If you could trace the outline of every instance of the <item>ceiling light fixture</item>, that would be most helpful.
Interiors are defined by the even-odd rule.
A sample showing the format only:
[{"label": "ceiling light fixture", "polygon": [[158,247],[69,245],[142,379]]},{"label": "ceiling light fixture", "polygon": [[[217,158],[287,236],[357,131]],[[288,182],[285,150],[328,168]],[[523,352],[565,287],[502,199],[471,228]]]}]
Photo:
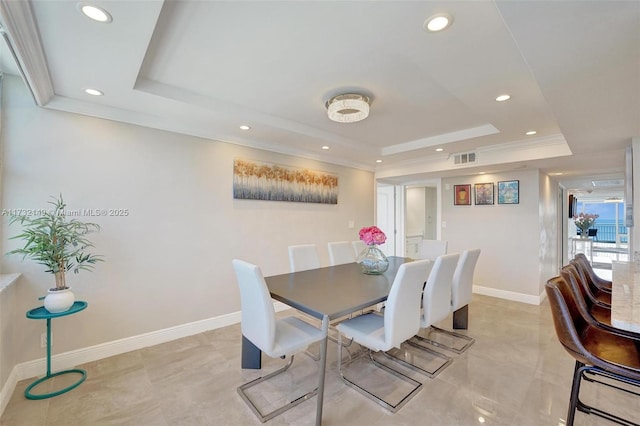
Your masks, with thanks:
[{"label": "ceiling light fixture", "polygon": [[530,136],[537,134],[537,131],[533,130],[529,130],[531,131],[527,131],[525,134],[525,135]]},{"label": "ceiling light fixture", "polygon": [[342,94],[333,97],[327,101],[325,105],[327,109],[328,117],[333,121],[341,123],[351,123],[360,121],[365,119],[368,117],[370,108],[370,99],[369,97],[357,94]]},{"label": "ceiling light fixture", "polygon": [[77,3],[77,9],[89,18],[95,21],[105,23],[109,23],[113,21],[112,17],[105,9],[95,6],[83,3]]},{"label": "ceiling light fixture", "polygon": [[441,152],[445,150],[442,148],[436,148],[435,151],[437,152]]},{"label": "ceiling light fixture", "polygon": [[453,17],[449,14],[445,13],[441,13],[432,16],[428,18],[423,25],[424,29],[430,32],[438,32],[450,27],[453,21]]},{"label": "ceiling light fixture", "polygon": [[511,96],[507,94],[503,94],[498,96],[495,98],[496,101],[501,102],[509,100],[511,97]]},{"label": "ceiling light fixture", "polygon": [[96,89],[90,88],[86,88],[88,89],[84,89],[85,93],[86,93],[93,96],[102,96],[105,94],[101,91]]},{"label": "ceiling light fixture", "polygon": [[325,150],[329,150],[330,148],[331,147],[324,145],[326,146],[322,146],[322,149]]},{"label": "ceiling light fixture", "polygon": [[375,161],[377,162],[375,163],[381,163],[384,161],[380,159],[379,159]]},{"label": "ceiling light fixture", "polygon": [[242,125],[238,127],[242,130],[250,130],[251,128],[250,126],[246,125]]}]

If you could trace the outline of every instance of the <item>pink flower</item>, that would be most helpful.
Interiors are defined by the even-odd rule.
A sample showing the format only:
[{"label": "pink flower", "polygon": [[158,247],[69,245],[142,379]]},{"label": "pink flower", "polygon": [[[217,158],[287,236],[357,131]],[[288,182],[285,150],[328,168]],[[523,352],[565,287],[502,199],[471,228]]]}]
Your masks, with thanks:
[{"label": "pink flower", "polygon": [[386,239],[386,236],[382,230],[375,226],[367,227],[362,228],[359,232],[359,237],[361,241],[368,245],[376,244],[377,245],[385,243]]}]

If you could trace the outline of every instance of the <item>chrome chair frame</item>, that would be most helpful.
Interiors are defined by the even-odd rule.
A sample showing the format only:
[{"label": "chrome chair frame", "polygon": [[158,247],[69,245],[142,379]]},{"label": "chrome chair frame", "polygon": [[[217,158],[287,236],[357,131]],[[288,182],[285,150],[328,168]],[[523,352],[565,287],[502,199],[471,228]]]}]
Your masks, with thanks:
[{"label": "chrome chair frame", "polygon": [[[342,363],[342,348],[347,346],[342,343],[342,335],[339,333],[338,342],[338,371],[343,381],[351,387],[357,390],[370,399],[393,413],[397,412],[401,408],[419,392],[424,387],[422,383],[404,374],[400,371],[378,362],[373,356],[373,351],[369,349],[350,359],[347,363]],[[413,386],[413,389],[402,398],[398,403],[394,405],[379,397],[364,387],[349,379],[344,375],[343,366],[347,366],[365,354],[368,356],[375,366],[382,369],[406,382]],[[407,367],[415,369],[412,365],[400,360],[393,358],[394,360]]]},{"label": "chrome chair frame", "polygon": [[238,387],[237,391],[240,396],[259,419],[263,423],[279,415],[305,401],[317,395],[318,387],[309,392],[270,412],[265,414],[264,415],[250,398],[246,392],[249,389],[271,378],[283,373],[289,369],[293,363],[294,359],[294,355],[291,355],[287,364],[281,368],[270,373],[248,382]]}]

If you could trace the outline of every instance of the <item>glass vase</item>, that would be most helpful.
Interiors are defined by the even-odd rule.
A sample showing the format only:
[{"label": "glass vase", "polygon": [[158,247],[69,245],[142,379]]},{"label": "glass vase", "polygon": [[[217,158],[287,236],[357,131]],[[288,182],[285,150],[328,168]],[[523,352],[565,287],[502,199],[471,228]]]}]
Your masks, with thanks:
[{"label": "glass vase", "polygon": [[384,254],[374,243],[366,247],[360,254],[357,259],[357,261],[361,266],[363,274],[378,275],[383,273],[389,268],[389,262],[387,258]]}]

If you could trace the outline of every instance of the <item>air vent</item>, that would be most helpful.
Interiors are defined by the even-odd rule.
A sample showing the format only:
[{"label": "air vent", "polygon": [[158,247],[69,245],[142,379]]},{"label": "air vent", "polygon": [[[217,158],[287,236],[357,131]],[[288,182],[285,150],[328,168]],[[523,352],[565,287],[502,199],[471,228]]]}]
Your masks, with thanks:
[{"label": "air vent", "polygon": [[623,179],[610,179],[606,180],[593,180],[591,184],[595,187],[604,187],[621,186],[625,183]]},{"label": "air vent", "polygon": [[471,164],[476,163],[476,153],[474,152],[468,152],[466,153],[462,153],[454,154],[454,165],[460,165]]}]

